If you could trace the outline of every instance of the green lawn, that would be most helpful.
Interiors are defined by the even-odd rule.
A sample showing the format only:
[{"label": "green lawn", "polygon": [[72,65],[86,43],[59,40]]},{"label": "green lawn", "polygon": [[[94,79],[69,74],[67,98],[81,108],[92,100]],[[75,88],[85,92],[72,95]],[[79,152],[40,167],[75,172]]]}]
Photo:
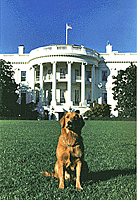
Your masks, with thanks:
[{"label": "green lawn", "polygon": [[135,173],[135,146],[136,142],[135,133],[135,121],[86,121],[82,133],[85,149],[85,160],[87,161],[89,169],[89,180],[82,182],[83,191],[75,191],[75,182],[71,181],[66,182],[66,186],[64,191],[58,190],[58,182],[55,182],[55,178],[48,178],[41,175],[40,172],[44,170],[45,171],[54,172],[54,165],[56,161],[56,149],[58,138],[60,134],[60,123],[56,121],[21,121],[8,121],[0,121],[2,129],[1,139],[2,145],[2,177],[1,197],[0,199],[14,200],[35,199],[41,200],[44,199],[52,200],[56,199],[67,200],[74,199],[79,200],[88,199],[92,200],[97,199],[112,199],[116,200],[120,199],[125,200],[127,199],[132,200],[136,200],[135,191],[135,184],[136,180]]}]

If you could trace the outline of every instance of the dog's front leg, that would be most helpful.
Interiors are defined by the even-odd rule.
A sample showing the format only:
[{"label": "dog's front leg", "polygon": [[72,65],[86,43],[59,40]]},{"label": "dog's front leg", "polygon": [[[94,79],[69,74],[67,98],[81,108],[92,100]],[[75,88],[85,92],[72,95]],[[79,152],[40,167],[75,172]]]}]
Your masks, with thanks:
[{"label": "dog's front leg", "polygon": [[59,189],[63,189],[64,191],[64,175],[63,162],[60,161],[58,167],[60,168],[58,169],[59,175]]},{"label": "dog's front leg", "polygon": [[76,190],[83,189],[80,184],[80,181],[81,169],[82,164],[80,160],[77,162],[76,171]]}]

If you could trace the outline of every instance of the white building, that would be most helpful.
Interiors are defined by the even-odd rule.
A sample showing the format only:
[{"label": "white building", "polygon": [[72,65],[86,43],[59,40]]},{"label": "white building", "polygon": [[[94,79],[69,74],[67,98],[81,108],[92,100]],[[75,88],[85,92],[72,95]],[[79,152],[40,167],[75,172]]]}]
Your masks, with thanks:
[{"label": "white building", "polygon": [[0,54],[0,58],[5,60],[11,62],[12,66],[15,71],[14,79],[15,78],[17,84],[20,84],[20,100],[21,98],[21,94],[25,92],[26,98],[27,103],[32,102],[40,102],[44,109],[55,114],[57,119],[59,119],[64,111],[65,110],[79,110],[81,114],[85,112],[93,103],[94,100],[98,103],[106,103],[112,105],[112,114],[116,116],[118,115],[117,111],[113,111],[116,105],[116,101],[113,100],[112,89],[113,85],[112,84],[113,81],[112,76],[117,75],[119,70],[124,70],[131,65],[131,62],[136,65],[137,61],[137,53],[119,53],[116,51],[112,51],[112,47],[109,43],[106,47],[106,53],[98,53],[94,50],[87,48],[83,46],[71,45],[52,45],[38,48],[33,50],[28,54],[24,53],[24,46],[22,45],[18,47],[18,54]]}]

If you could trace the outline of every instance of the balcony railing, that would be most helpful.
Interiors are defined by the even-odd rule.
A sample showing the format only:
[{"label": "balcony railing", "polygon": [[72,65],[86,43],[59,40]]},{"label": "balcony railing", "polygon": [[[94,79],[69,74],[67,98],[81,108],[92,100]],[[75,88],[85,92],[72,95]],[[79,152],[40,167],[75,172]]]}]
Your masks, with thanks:
[{"label": "balcony railing", "polygon": [[36,77],[36,82],[39,81],[40,81],[40,76]]},{"label": "balcony railing", "polygon": [[60,73],[60,79],[66,79],[66,74]]},{"label": "balcony railing", "polygon": [[[46,81],[52,80],[52,74],[48,74],[45,76],[43,76],[43,80]],[[80,81],[81,80],[81,76],[80,75],[76,75],[74,80],[72,81]],[[67,79],[67,74],[60,74],[60,79]],[[90,78],[86,78],[86,81],[87,83],[91,83],[92,79]],[[36,80],[36,82],[40,81],[40,76],[37,76],[35,80]],[[59,80],[58,77],[57,79]]]},{"label": "balcony railing", "polygon": [[46,74],[48,75],[44,76],[44,78],[43,78],[45,81],[52,80],[52,74]]},{"label": "balcony railing", "polygon": [[80,75],[76,75],[75,78],[75,80],[81,80],[81,76]]},{"label": "balcony railing", "polygon": [[87,48],[81,45],[82,46],[72,45],[50,45],[52,46],[47,46],[38,48],[31,51],[30,54],[30,60],[32,60],[38,57],[42,57],[48,55],[52,55],[69,54],[73,55],[71,54],[77,54],[82,55],[89,56],[93,57],[97,59],[100,59],[99,55],[100,54],[95,51],[95,50]]}]

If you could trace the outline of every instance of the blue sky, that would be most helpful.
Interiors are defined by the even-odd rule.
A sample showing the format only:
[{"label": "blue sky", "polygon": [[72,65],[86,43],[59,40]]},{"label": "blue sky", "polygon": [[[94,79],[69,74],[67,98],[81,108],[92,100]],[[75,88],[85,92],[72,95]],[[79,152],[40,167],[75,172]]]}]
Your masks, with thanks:
[{"label": "blue sky", "polygon": [[0,53],[17,53],[17,49],[19,45],[25,45],[25,52],[28,53],[35,48],[52,44],[65,44],[65,24],[67,23],[72,26],[73,30],[68,30],[68,44],[84,45],[84,46],[95,50],[100,53],[105,52],[105,47],[108,40],[112,45],[114,50],[121,52],[136,52],[137,40],[137,0],[65,0],[1,0],[0,5],[1,6],[0,10],[1,14],[0,19]]}]

